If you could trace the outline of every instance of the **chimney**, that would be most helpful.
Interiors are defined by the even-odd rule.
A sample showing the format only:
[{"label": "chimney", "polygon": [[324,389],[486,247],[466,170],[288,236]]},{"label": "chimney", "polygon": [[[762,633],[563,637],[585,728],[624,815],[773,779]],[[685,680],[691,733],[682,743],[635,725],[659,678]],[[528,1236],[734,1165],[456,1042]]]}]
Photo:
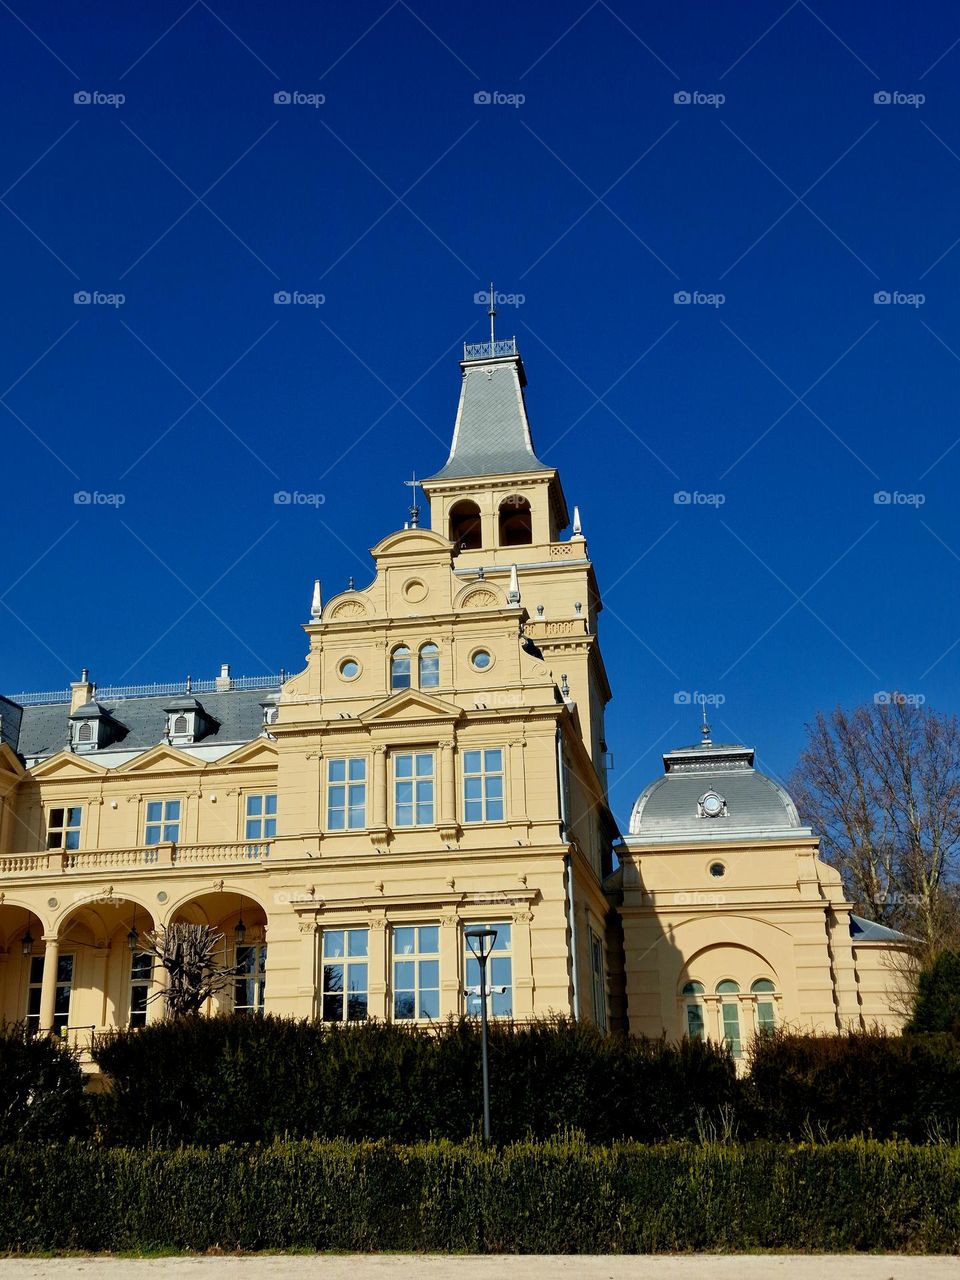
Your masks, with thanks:
[{"label": "chimney", "polygon": [[221,665],[219,676],[215,680],[215,687],[218,692],[231,690],[233,686],[230,664],[226,663]]},{"label": "chimney", "polygon": [[92,700],[95,689],[94,685],[90,682],[88,669],[83,667],[79,682],[71,683],[70,688],[71,692],[70,711],[71,715]]}]

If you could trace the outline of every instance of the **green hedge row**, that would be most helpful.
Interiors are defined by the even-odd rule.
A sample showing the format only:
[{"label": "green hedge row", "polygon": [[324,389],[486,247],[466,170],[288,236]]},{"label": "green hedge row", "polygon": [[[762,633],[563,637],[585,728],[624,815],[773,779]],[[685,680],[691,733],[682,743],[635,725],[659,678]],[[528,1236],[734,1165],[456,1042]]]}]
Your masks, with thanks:
[{"label": "green hedge row", "polygon": [[[285,1138],[381,1139],[402,1142],[466,1138],[478,1132],[482,1110],[480,1033],[475,1021],[451,1022],[433,1031],[378,1022],[336,1027],[268,1016],[207,1018],[156,1024],[103,1039],[94,1052],[112,1087],[98,1102],[99,1131],[107,1141],[121,1145],[268,1141]],[[701,1112],[717,1115],[734,1105],[738,1090],[733,1065],[723,1049],[695,1041],[676,1044],[605,1035],[590,1025],[558,1021],[490,1028],[490,1064],[493,1137],[497,1140],[545,1139],[565,1130],[581,1131],[589,1142],[606,1143],[623,1137],[648,1142],[695,1136]]]},{"label": "green hedge row", "polygon": [[406,1145],[299,1142],[265,1146],[133,1150],[69,1145],[0,1148],[0,1251],[310,1250],[524,1253],[640,1253],[658,1251],[898,1251],[945,1253],[960,1249],[960,1149],[943,1146],[921,1147],[860,1141],[826,1146],[620,1145],[596,1147],[569,1141],[485,1150],[474,1143]]}]

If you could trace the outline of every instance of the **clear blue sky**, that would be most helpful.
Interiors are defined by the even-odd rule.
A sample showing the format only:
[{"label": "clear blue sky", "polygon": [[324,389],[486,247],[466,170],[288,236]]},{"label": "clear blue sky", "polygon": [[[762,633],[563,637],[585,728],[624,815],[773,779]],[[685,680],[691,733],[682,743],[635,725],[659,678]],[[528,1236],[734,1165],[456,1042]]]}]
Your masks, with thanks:
[{"label": "clear blue sky", "polygon": [[[619,816],[659,766],[659,751],[696,738],[696,710],[674,703],[678,691],[719,693],[713,736],[756,744],[763,767],[787,774],[814,711],[898,687],[951,711],[958,699],[960,279],[960,12],[952,5],[785,3],[646,5],[314,4],[245,2],[81,5],[15,0],[0,7],[1,99],[6,138],[0,187],[2,459],[1,686],[7,691],[61,687],[86,664],[101,684],[212,675],[223,660],[245,675],[301,667],[311,582],[319,574],[328,593],[369,575],[367,549],[404,519],[410,469],[429,474],[445,460],[458,391],[458,342],[482,338],[487,320],[472,296],[490,278],[524,303],[500,310],[500,333],[518,335],[529,378],[528,402],[540,455],[560,468],[569,501],[578,502],[606,601],[602,642],[615,693],[608,724]],[[275,506],[276,490],[324,494],[323,506]],[[277,290],[324,294],[323,306],[273,304]],[[76,291],[126,295],[123,305],[73,303]],[[676,291],[725,295],[722,305],[674,303]],[[326,95],[323,105],[274,103],[276,92]],[[123,505],[74,503],[76,491],[123,496]],[[877,291],[926,296],[923,303],[874,304]],[[73,102],[76,92],[125,95],[123,104]],[[526,97],[521,105],[473,102],[479,91]],[[675,503],[676,492],[722,496],[724,503]],[[926,96],[924,102],[875,103],[877,93]],[[878,490],[924,499],[877,505]],[[677,92],[726,100],[674,102]]]}]

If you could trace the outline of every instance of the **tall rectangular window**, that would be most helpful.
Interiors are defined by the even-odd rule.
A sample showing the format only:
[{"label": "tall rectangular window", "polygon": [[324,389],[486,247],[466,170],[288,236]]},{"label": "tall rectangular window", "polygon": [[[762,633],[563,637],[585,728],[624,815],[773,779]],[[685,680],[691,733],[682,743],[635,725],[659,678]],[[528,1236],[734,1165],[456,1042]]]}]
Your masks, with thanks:
[{"label": "tall rectangular window", "polygon": [[740,1034],[739,1009],[739,1002],[723,1001],[721,1006],[722,1010],[722,1018],[723,1038],[730,1051],[733,1058],[739,1059],[742,1052]]},{"label": "tall rectangular window", "polygon": [[393,929],[393,1013],[396,1020],[439,1019],[440,1002],[439,981],[439,926],[404,927]]},{"label": "tall rectangular window", "polygon": [[245,837],[249,839],[264,840],[274,838],[276,833],[277,797],[275,793],[247,795],[245,799]]},{"label": "tall rectangular window", "polygon": [[361,928],[344,930],[324,930],[322,940],[322,1019],[329,1022],[358,1021],[366,1018],[368,1011],[368,930]]},{"label": "tall rectangular window", "polygon": [[157,800],[146,803],[145,845],[152,845],[164,842],[179,842],[181,800]]},{"label": "tall rectangular window", "polygon": [[[74,956],[70,954],[58,955],[54,1011],[54,1030],[59,1033],[63,1032],[69,1023],[69,1018],[74,968]],[[31,958],[30,966],[26,1023],[29,1032],[39,1031],[44,959],[43,954]]]},{"label": "tall rectangular window", "polygon": [[236,949],[236,965],[240,971],[235,980],[234,995],[234,1010],[239,1013],[253,1014],[262,1012],[264,1004],[267,947],[265,943],[254,943],[250,944],[237,944]]},{"label": "tall rectangular window", "polygon": [[367,767],[366,758],[328,759],[327,770],[327,830],[359,829],[366,827],[366,787]]},{"label": "tall rectangular window", "polygon": [[606,992],[604,972],[604,960],[603,943],[601,939],[592,929],[590,933],[591,951],[591,968],[594,1014],[596,1023],[604,1032],[607,1027],[606,1002]]},{"label": "tall rectangular window", "polygon": [[493,749],[464,751],[463,758],[464,822],[502,821],[504,814],[503,750],[499,748]]},{"label": "tall rectangular window", "polygon": [[[488,1015],[494,1017],[513,1017],[512,965],[512,926],[505,923],[496,923],[476,925],[471,923],[469,929],[479,928],[493,930],[498,934],[487,962],[487,983]],[[480,965],[470,950],[465,940],[466,1011],[469,1015],[479,1016],[481,1011],[480,996]]]},{"label": "tall rectangular window", "polygon": [[74,850],[80,848],[80,841],[82,818],[82,809],[79,805],[70,807],[56,808],[49,810],[47,824],[47,850],[57,849]]},{"label": "tall rectangular window", "polygon": [[408,753],[394,756],[394,776],[395,798],[394,826],[401,827],[434,825],[434,753]]},{"label": "tall rectangular window", "polygon": [[131,961],[129,1027],[145,1026],[147,1018],[147,1007],[153,975],[153,957],[150,953],[138,952],[133,955]]}]

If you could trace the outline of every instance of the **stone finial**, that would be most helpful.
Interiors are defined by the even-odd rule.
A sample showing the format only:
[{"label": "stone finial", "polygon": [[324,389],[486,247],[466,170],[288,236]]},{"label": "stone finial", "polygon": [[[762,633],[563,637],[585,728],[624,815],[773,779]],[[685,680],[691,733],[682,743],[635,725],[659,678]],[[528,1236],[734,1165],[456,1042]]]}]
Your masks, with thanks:
[{"label": "stone finial", "polygon": [[575,505],[573,511],[572,530],[573,536],[582,536],[582,525],[579,507]]},{"label": "stone finial", "polygon": [[321,619],[323,604],[322,603],[321,582],[317,578],[314,583],[310,613],[310,622],[319,622]]},{"label": "stone finial", "polygon": [[519,584],[518,568],[516,564],[511,566],[509,589],[507,595],[507,602],[512,605],[519,605],[521,601],[521,596]]}]

